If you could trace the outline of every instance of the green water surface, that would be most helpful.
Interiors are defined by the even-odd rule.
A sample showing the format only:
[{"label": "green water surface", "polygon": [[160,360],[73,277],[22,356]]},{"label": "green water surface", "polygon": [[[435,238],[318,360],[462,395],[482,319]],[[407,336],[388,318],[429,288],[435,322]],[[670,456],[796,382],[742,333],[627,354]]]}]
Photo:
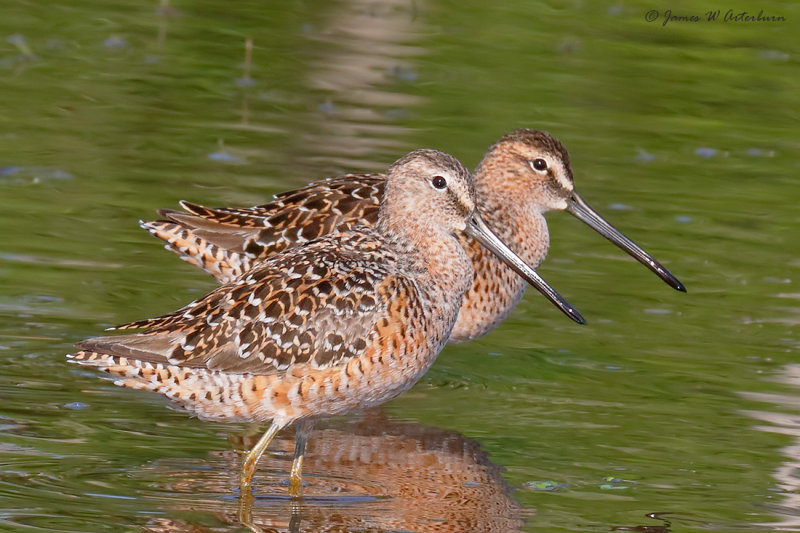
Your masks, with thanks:
[{"label": "green water surface", "polygon": [[[800,209],[800,6],[791,2],[647,2],[422,0],[269,2],[40,0],[3,0],[0,17],[0,531],[246,531],[236,518],[238,456],[259,428],[202,422],[170,408],[161,397],[115,387],[92,372],[65,364],[73,343],[113,325],[170,311],[214,288],[214,280],[177,259],[136,225],[182,199],[210,205],[252,205],[317,178],[352,171],[379,171],[408,150],[423,147],[446,149],[473,167],[494,139],[518,126],[549,130],[569,148],[578,192],[609,220],[665,263],[688,287],[679,294],[578,221],[563,212],[550,214],[552,249],[540,272],[590,320],[583,328],[567,320],[534,291],[496,331],[475,342],[448,347],[420,384],[363,421],[357,416],[325,423],[310,451],[309,490],[320,493],[292,509],[283,484],[291,457],[291,432],[270,452],[258,477],[254,518],[265,531],[705,531],[800,530]],[[715,9],[783,16],[779,22],[671,22],[663,26],[664,10],[695,16]],[[251,62],[245,65],[246,39],[253,39]]]}]

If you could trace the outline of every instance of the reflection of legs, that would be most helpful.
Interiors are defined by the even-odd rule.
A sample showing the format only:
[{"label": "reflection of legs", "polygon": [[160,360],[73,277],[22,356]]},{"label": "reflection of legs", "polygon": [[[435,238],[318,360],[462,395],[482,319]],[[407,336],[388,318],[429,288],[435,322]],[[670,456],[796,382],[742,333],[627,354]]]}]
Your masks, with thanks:
[{"label": "reflection of legs", "polygon": [[272,425],[268,429],[254,447],[249,451],[245,457],[242,468],[240,486],[240,490],[242,495],[249,491],[255,471],[257,463],[266,448],[277,433],[283,426],[273,421]]},{"label": "reflection of legs", "polygon": [[312,420],[303,420],[296,423],[296,446],[290,475],[289,494],[291,498],[299,498],[302,493],[302,468],[306,443],[314,423]]},{"label": "reflection of legs", "polygon": [[300,502],[297,500],[293,500],[291,503],[291,515],[289,523],[289,533],[299,533],[302,519]]},{"label": "reflection of legs", "polygon": [[247,490],[240,495],[239,504],[239,520],[242,525],[250,529],[254,533],[264,533],[263,530],[254,524],[252,516],[252,510],[254,499],[251,491]]}]

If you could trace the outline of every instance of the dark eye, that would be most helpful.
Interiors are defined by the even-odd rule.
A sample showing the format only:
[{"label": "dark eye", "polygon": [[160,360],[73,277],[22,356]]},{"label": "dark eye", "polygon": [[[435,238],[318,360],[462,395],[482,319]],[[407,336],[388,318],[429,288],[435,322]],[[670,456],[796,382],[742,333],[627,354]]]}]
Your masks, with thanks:
[{"label": "dark eye", "polygon": [[445,188],[447,185],[446,179],[444,177],[440,176],[436,176],[432,178],[431,183],[433,187],[440,190]]},{"label": "dark eye", "polygon": [[531,166],[537,171],[545,171],[547,168],[547,161],[541,158],[538,158],[531,162]]}]

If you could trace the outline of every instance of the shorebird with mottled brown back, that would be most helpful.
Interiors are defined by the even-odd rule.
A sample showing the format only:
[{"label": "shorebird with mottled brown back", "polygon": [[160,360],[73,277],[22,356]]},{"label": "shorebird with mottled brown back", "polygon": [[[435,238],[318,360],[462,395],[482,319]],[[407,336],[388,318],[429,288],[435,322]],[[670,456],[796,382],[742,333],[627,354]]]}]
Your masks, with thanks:
[{"label": "shorebird with mottled brown back", "polygon": [[[208,208],[186,202],[180,203],[187,212],[160,210],[165,220],[141,223],[142,227],[166,242],[166,248],[225,282],[235,279],[266,258],[290,247],[354,225],[374,225],[377,220],[380,200],[384,194],[387,176],[381,174],[350,174],[313,183],[301,189],[280,194],[271,203],[249,208]],[[475,183],[479,205],[489,227],[528,264],[538,269],[549,249],[549,235],[544,213],[553,210],[567,210],[638,260],[676,290],[685,291],[683,284],[656,260],[597,214],[576,192],[568,153],[563,144],[545,132],[520,129],[507,134],[490,147],[475,171]],[[469,236],[461,232],[459,237],[473,263],[476,278],[463,299],[459,316],[450,338],[450,342],[461,342],[485,335],[509,315],[524,295],[527,284],[493,254],[489,253]]]},{"label": "shorebird with mottled brown back", "polygon": [[497,255],[580,323],[581,316],[487,228],[477,212],[472,177],[454,157],[434,150],[419,150],[404,156],[390,168],[375,225],[334,232],[268,258],[238,278],[170,314],[121,326],[115,329],[146,329],[143,333],[93,338],[77,344],[81,351],[69,357],[71,361],[98,368],[115,376],[117,385],[160,393],[203,419],[270,422],[271,426],[244,460],[241,477],[243,495],[249,490],[257,461],[276,433],[290,424],[296,424],[296,451],[290,477],[290,494],[300,495],[301,471],[305,443],[314,420],[380,404],[410,388],[427,371],[449,338],[464,294],[473,282],[473,265],[455,234],[464,232]]}]

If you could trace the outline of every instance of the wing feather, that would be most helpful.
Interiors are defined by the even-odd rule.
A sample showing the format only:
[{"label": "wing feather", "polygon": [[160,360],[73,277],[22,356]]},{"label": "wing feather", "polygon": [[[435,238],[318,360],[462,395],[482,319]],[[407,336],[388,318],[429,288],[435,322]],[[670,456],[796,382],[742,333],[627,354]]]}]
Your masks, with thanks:
[{"label": "wing feather", "polygon": [[[184,256],[204,255],[203,260],[191,261],[208,270],[223,282],[230,281],[239,275],[241,269],[224,264],[221,268],[206,268],[218,256],[222,262],[229,255],[233,254],[229,260],[244,262],[247,268],[296,244],[307,242],[336,231],[343,231],[357,224],[373,225],[376,221],[379,204],[385,185],[385,174],[350,174],[312,183],[301,189],[276,195],[273,202],[249,208],[210,208],[187,202],[180,202],[186,212],[167,210],[158,211],[165,219],[141,224],[153,234],[171,244],[170,249]],[[221,248],[224,253],[214,250],[214,246]]]},{"label": "wing feather", "polygon": [[234,282],[224,285],[205,296],[170,314],[121,326],[120,329],[148,328],[144,333],[89,339],[78,346],[84,350],[153,362],[159,362],[231,372],[267,374],[284,371],[295,363],[308,363],[319,368],[325,368],[360,354],[366,347],[376,325],[392,314],[387,307],[388,295],[402,291],[407,293],[413,283],[399,273],[397,257],[386,251],[376,251],[375,239],[381,239],[372,229],[364,228],[360,233],[334,234],[304,246],[296,247],[261,264]]}]

